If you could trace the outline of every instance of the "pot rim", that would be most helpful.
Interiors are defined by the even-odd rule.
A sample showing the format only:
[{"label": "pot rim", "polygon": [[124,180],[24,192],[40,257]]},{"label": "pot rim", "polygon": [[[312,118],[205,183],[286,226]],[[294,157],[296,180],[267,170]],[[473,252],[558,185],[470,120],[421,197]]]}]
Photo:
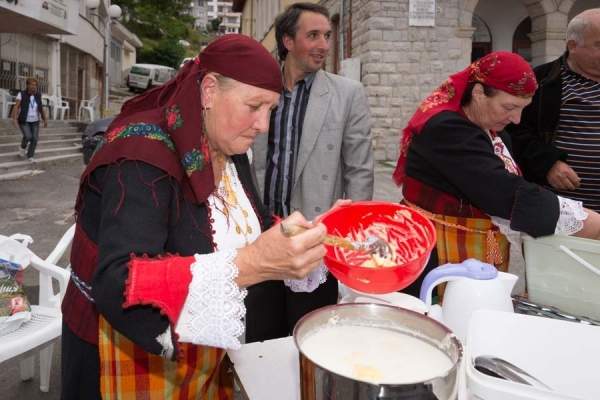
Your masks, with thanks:
[{"label": "pot rim", "polygon": [[[404,308],[398,306],[374,303],[341,303],[322,307],[314,310],[304,315],[295,325],[292,334],[294,342],[300,356],[305,358],[315,365],[329,373],[364,384],[371,385],[377,387],[399,387],[408,385],[425,384],[435,381],[437,379],[443,379],[457,373],[464,354],[464,350],[462,344],[453,332],[444,325],[436,320],[420,313]],[[456,345],[457,359],[450,368],[442,375],[435,376],[423,381],[409,382],[405,382],[396,384],[392,383],[377,383],[369,382],[336,373],[314,361],[303,352],[298,340],[298,331],[300,327],[315,315],[322,313],[335,308],[346,307],[355,307],[357,306],[361,307],[368,306],[374,308],[386,308],[405,313],[417,318],[426,320],[439,328],[449,336],[450,341]],[[429,344],[434,345],[431,341]]]}]

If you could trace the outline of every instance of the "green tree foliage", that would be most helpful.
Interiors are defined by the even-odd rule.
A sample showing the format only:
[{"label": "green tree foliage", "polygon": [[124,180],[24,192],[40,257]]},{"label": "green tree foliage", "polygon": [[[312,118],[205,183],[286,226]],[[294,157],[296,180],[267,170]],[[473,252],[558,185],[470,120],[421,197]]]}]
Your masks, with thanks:
[{"label": "green tree foliage", "polygon": [[191,44],[190,47],[186,48],[186,57],[193,57],[197,55],[201,49],[213,40],[216,35],[212,32],[208,32],[192,31],[188,39]]},{"label": "green tree foliage", "polygon": [[178,68],[181,61],[185,56],[186,52],[185,48],[179,44],[178,44],[176,39],[165,38],[158,41],[155,47],[149,48],[143,47],[138,55],[138,62],[172,66],[170,67]]},{"label": "green tree foliage", "polygon": [[162,64],[177,68],[187,52],[197,53],[199,49],[185,49],[178,41],[182,39],[196,45],[200,42],[198,34],[193,28],[193,18],[186,13],[190,4],[189,0],[113,0],[112,4],[117,4],[122,8],[123,14],[121,21],[127,28],[138,36],[143,43],[143,48],[138,51],[138,62]]}]

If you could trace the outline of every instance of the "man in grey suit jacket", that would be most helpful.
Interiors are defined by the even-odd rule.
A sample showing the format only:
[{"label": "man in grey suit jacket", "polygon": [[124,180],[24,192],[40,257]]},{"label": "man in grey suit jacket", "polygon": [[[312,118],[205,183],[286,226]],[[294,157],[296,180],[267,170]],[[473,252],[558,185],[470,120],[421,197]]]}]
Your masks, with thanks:
[{"label": "man in grey suit jacket", "polygon": [[[277,109],[272,112],[269,134],[258,136],[253,147],[253,164],[259,187],[266,206],[276,215],[284,217],[298,209],[309,220],[328,210],[339,199],[370,200],[373,194],[374,168],[370,130],[371,124],[367,100],[361,83],[322,70],[329,48],[331,26],[327,9],[317,4],[307,3],[295,3],[286,9],[275,21],[275,26],[279,57],[283,63],[284,89]],[[299,318],[316,308],[336,303],[338,288],[336,279],[330,276],[312,292],[297,293],[279,282],[269,282],[250,288],[247,300],[246,341],[264,340],[288,335]]]}]

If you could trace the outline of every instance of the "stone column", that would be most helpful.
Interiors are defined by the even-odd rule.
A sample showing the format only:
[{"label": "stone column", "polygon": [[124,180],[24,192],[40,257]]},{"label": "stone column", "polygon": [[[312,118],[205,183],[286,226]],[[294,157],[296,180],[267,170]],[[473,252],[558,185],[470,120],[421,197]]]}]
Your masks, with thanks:
[{"label": "stone column", "polygon": [[61,95],[60,84],[61,86],[61,61],[60,46],[60,35],[58,37],[52,40],[50,45],[49,66],[49,82],[48,89],[50,95]]},{"label": "stone column", "polygon": [[565,40],[568,15],[561,11],[556,11],[542,15],[532,18],[532,32],[529,36],[532,43],[532,64],[535,66],[554,60],[564,53],[566,47]]},{"label": "stone column", "polygon": [[457,59],[457,70],[465,67],[471,63],[471,58],[473,35],[476,29],[471,26],[460,26],[455,29],[455,35],[456,39],[460,45],[461,52],[459,57]]}]

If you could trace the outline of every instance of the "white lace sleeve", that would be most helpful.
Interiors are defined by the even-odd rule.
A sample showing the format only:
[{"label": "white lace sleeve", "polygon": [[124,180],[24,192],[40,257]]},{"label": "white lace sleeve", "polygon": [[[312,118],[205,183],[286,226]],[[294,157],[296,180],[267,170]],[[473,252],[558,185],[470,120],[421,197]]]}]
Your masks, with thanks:
[{"label": "white lace sleeve", "polygon": [[234,281],[238,274],[238,267],[233,263],[238,250],[229,249],[209,254],[195,255],[196,262],[191,265],[192,281],[189,286],[189,292],[175,329],[180,341],[202,345],[230,349],[239,349],[241,345],[239,338],[244,332],[244,325],[241,319],[245,316],[246,310],[243,301],[247,293],[246,289],[241,290]]},{"label": "white lace sleeve", "polygon": [[588,213],[583,208],[582,202],[558,196],[559,201],[560,213],[555,230],[555,234],[560,235],[572,235],[580,231],[583,227],[583,221],[588,217]]},{"label": "white lace sleeve", "polygon": [[325,283],[327,276],[328,271],[325,265],[321,264],[316,268],[309,273],[305,278],[297,280],[293,279],[288,279],[284,280],[284,284],[290,288],[294,292],[311,292],[315,290],[321,284]]}]

